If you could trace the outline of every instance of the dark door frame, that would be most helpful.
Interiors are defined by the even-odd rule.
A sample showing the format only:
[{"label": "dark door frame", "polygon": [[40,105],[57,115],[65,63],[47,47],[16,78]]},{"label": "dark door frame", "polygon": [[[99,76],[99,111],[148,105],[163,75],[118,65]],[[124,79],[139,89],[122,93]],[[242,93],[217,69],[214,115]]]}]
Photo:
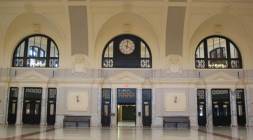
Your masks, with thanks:
[{"label": "dark door frame", "polygon": [[[18,96],[19,92],[18,94],[19,90],[18,92],[19,88],[17,87],[10,87],[9,89],[9,93],[8,97],[9,95],[8,110],[8,116],[7,120],[8,124],[14,124],[16,123],[17,115],[18,100]],[[14,104],[14,109],[13,107]]]},{"label": "dark door frame", "polygon": [[[215,89],[211,89],[212,105],[213,122],[213,125],[216,126],[230,126],[231,124],[231,110],[230,93],[230,89],[221,89],[217,88]],[[215,97],[214,91],[216,90],[227,91],[226,93],[222,94],[218,94],[215,96],[220,96],[218,97],[219,98]],[[219,116],[215,115],[214,106],[218,106],[218,111]],[[227,114],[224,115],[224,106],[227,106]],[[215,117],[216,116],[218,117]]]},{"label": "dark door frame", "polygon": [[111,123],[111,89],[109,88],[104,88],[102,89],[101,106],[101,121],[102,127],[110,127]]},{"label": "dark door frame", "polygon": [[[24,90],[23,108],[22,122],[25,124],[40,124],[41,118],[41,114],[42,98],[42,88],[40,87],[25,87]],[[30,107],[29,114],[28,116],[26,113],[26,106],[29,102],[29,109]],[[27,89],[34,90],[39,90],[40,92],[35,93],[26,91]],[[38,112],[36,112],[36,107],[38,104]],[[30,95],[25,95],[27,94],[32,94]]]}]

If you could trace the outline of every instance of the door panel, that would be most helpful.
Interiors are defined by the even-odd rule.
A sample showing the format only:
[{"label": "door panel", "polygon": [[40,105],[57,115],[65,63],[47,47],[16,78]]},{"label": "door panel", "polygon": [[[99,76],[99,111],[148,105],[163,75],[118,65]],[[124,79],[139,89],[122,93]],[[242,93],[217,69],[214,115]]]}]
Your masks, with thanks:
[{"label": "door panel", "polygon": [[142,118],[143,126],[145,126],[150,127],[152,123],[152,90],[150,89],[143,89],[142,92]]},{"label": "door panel", "polygon": [[213,118],[213,125],[216,126],[230,126],[231,124],[231,117],[230,100],[230,90],[228,89],[212,89],[212,100]]},{"label": "door panel", "polygon": [[109,127],[111,124],[111,89],[102,89],[102,97],[101,112],[101,122],[103,127]]},{"label": "door panel", "polygon": [[10,89],[9,96],[9,100],[8,115],[8,124],[14,124],[16,123],[17,111],[18,95],[18,88],[16,87],[11,87]]},{"label": "door panel", "polygon": [[47,109],[47,124],[50,125],[54,125],[55,123],[56,111],[56,107],[57,93],[57,89],[55,88],[49,88],[48,90],[48,94]]},{"label": "door panel", "polygon": [[198,113],[198,125],[201,126],[206,126],[207,121],[206,118],[207,120],[206,115],[206,96],[205,89],[198,89],[197,92],[197,103],[198,111],[197,109]]},{"label": "door panel", "polygon": [[41,112],[41,104],[42,92],[42,88],[25,88],[24,96],[23,111],[23,123],[26,124],[40,124]]},{"label": "door panel", "polygon": [[236,92],[236,101],[237,117],[237,121],[239,126],[245,126],[246,124],[246,117],[245,102],[245,98],[244,89],[236,89],[235,94]]}]

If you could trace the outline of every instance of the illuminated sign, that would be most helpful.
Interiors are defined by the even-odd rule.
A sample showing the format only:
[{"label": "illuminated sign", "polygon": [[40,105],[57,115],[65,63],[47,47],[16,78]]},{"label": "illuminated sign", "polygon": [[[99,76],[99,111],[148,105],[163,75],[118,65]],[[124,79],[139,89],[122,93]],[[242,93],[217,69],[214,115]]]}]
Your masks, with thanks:
[{"label": "illuminated sign", "polygon": [[136,89],[128,88],[124,88],[120,89],[117,89],[117,103],[120,104],[135,104],[136,102]]}]

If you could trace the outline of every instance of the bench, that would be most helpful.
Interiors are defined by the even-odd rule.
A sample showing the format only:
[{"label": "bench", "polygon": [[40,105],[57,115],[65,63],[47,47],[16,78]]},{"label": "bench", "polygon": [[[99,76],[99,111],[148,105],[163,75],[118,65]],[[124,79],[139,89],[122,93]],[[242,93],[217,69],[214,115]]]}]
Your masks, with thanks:
[{"label": "bench", "polygon": [[65,127],[77,128],[90,127],[90,121],[91,117],[89,116],[64,116],[63,125]]},{"label": "bench", "polygon": [[175,116],[171,117],[163,117],[163,127],[166,128],[189,128],[190,126],[190,121],[188,116]]}]

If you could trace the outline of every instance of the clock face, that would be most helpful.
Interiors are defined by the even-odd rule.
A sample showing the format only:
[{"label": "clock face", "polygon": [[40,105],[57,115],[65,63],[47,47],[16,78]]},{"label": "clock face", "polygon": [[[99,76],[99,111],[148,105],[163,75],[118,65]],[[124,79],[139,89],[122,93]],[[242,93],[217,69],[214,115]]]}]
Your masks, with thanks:
[{"label": "clock face", "polygon": [[129,39],[123,39],[125,40],[121,41],[119,46],[120,52],[127,55],[132,53],[135,49],[135,45],[133,41]]}]

